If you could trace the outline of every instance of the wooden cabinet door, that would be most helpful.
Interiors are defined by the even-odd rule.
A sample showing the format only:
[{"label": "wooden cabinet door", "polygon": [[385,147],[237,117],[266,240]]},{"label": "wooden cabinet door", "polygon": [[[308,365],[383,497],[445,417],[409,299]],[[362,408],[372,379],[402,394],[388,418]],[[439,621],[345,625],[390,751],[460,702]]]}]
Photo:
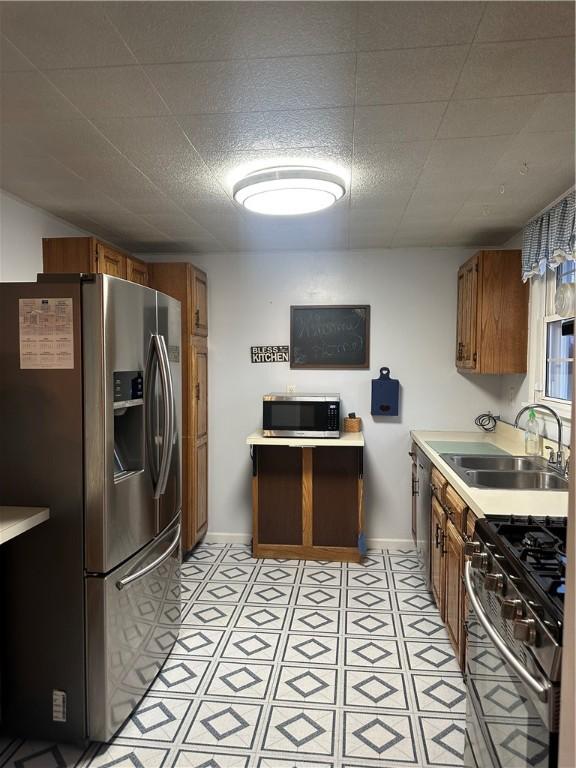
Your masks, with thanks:
[{"label": "wooden cabinet door", "polygon": [[126,262],[126,276],[128,280],[137,283],[141,285],[148,286],[149,282],[148,273],[148,268],[147,264],[139,260],[127,257]]},{"label": "wooden cabinet door", "polygon": [[194,503],[196,511],[195,520],[195,538],[197,542],[206,532],[208,521],[208,442],[206,440],[196,444],[194,450],[194,475],[195,479],[194,496]]},{"label": "wooden cabinet door", "polygon": [[463,634],[463,615],[463,586],[462,581],[463,541],[454,525],[449,520],[446,525],[445,546],[445,621],[449,636],[460,664],[462,666]]},{"label": "wooden cabinet door", "polygon": [[475,369],[477,361],[477,314],[478,292],[478,273],[479,255],[477,254],[460,267],[458,274],[457,326],[457,339],[456,362],[458,368],[469,369]]},{"label": "wooden cabinet door", "polygon": [[48,273],[93,273],[97,271],[96,262],[95,241],[89,237],[64,237],[60,238],[42,238],[43,258],[43,272]]},{"label": "wooden cabinet door", "polygon": [[303,545],[303,537],[303,449],[284,446],[260,446],[254,447],[257,451],[257,475],[254,493],[254,540],[260,545]]},{"label": "wooden cabinet door", "polygon": [[196,541],[201,537],[207,528],[208,514],[208,403],[207,391],[208,381],[207,375],[208,369],[207,343],[205,339],[194,339],[191,345],[191,361],[192,373],[190,379],[192,388],[191,395],[192,424],[193,430],[191,443],[192,447],[192,473],[193,477],[192,500],[192,515]]},{"label": "wooden cabinet door", "polygon": [[205,340],[194,340],[192,347],[192,384],[193,388],[192,395],[195,405],[194,432],[194,440],[199,441],[207,438],[208,426],[208,400],[207,396],[208,378],[208,359],[207,346]]},{"label": "wooden cabinet door", "polygon": [[97,266],[97,271],[100,273],[122,278],[126,279],[126,256],[123,254],[102,243],[96,244]]},{"label": "wooden cabinet door", "polygon": [[410,455],[412,459],[411,476],[411,490],[412,492],[411,497],[412,501],[411,508],[411,526],[412,536],[415,546],[417,543],[417,506],[418,494],[417,459],[416,449],[413,445]]},{"label": "wooden cabinet door", "polygon": [[312,545],[317,546],[342,547],[357,547],[359,532],[359,449],[354,447],[333,448],[329,447],[317,447],[311,450],[312,457]]},{"label": "wooden cabinet door", "polygon": [[207,299],[207,281],[206,274],[200,270],[194,268],[192,276],[192,322],[193,326],[192,331],[193,335],[206,337],[208,334]]},{"label": "wooden cabinet door", "polygon": [[445,515],[444,511],[436,498],[432,496],[431,533],[431,582],[432,592],[442,618],[444,619],[445,609],[444,599],[445,595],[445,565],[444,548],[445,526]]}]

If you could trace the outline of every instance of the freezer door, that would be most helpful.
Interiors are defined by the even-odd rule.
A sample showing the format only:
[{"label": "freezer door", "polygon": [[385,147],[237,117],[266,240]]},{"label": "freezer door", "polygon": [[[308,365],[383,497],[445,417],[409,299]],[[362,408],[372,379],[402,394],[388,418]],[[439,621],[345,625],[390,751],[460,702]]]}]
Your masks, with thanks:
[{"label": "freezer door", "polygon": [[146,545],[157,533],[157,508],[154,500],[151,467],[146,455],[146,410],[141,391],[147,363],[152,364],[149,353],[152,336],[156,330],[156,291],[115,277],[99,275],[92,281],[83,283],[83,321],[84,381],[86,530],[85,541],[86,571],[100,573],[108,572]]},{"label": "freezer door", "polygon": [[[181,317],[180,302],[158,291],[157,296],[157,328],[164,354],[164,362],[169,383],[172,412],[172,428],[168,437],[170,446],[169,459],[166,473],[159,498],[158,532],[164,530],[181,510],[181,435],[182,413],[181,372]],[[158,389],[162,389],[159,375]]]},{"label": "freezer door", "polygon": [[109,740],[134,709],[153,681],[177,639],[181,618],[180,579],[180,517],[170,527],[137,555],[106,576],[86,576],[87,614],[86,638],[87,658],[87,677],[88,735],[91,740],[102,741]]}]

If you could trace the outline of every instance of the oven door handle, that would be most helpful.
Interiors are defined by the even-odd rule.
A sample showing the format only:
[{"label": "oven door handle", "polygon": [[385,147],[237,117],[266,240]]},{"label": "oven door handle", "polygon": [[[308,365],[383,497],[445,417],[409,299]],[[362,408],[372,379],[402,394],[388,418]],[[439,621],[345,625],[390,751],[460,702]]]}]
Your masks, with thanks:
[{"label": "oven door handle", "polygon": [[496,647],[498,651],[518,676],[532,692],[536,694],[539,700],[543,702],[547,702],[549,697],[549,692],[551,687],[549,683],[544,684],[532,676],[520,663],[517,659],[507,647],[499,634],[491,624],[474,590],[471,575],[471,563],[468,559],[465,564],[464,576],[466,588],[471,603],[483,628]]}]

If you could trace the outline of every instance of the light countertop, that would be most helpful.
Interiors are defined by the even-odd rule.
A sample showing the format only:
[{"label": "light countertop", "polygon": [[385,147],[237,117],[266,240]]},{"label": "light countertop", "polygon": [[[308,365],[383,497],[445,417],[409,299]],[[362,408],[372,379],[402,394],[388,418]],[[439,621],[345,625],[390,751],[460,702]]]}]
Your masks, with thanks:
[{"label": "light countertop", "polygon": [[249,445],[258,445],[300,447],[364,447],[364,438],[362,432],[350,433],[352,432],[341,433],[340,438],[282,438],[264,437],[262,430],[258,430],[247,436],[246,443]]},{"label": "light countertop", "polygon": [[49,508],[31,507],[22,507],[0,506],[0,545],[49,519]]},{"label": "light countertop", "polygon": [[[535,515],[557,517],[566,516],[568,509],[568,491],[505,490],[476,488],[467,485],[440,456],[440,453],[456,452],[471,453],[478,444],[478,453],[493,453],[490,444],[496,447],[498,453],[506,452],[512,455],[524,455],[524,432],[499,422],[495,432],[491,433],[478,432],[412,431],[411,435],[414,441],[438,468],[447,480],[475,513],[479,516],[490,515]],[[545,443],[554,444],[546,439]],[[461,447],[467,443],[466,448]]]}]

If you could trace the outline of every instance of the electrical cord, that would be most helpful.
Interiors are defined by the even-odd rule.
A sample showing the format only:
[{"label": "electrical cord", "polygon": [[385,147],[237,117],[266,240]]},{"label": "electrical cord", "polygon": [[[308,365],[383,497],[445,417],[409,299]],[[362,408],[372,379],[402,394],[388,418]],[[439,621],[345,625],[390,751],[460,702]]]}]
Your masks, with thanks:
[{"label": "electrical cord", "polygon": [[496,427],[497,418],[493,416],[490,412],[480,414],[475,420],[475,424],[482,429],[487,432],[494,432]]}]

